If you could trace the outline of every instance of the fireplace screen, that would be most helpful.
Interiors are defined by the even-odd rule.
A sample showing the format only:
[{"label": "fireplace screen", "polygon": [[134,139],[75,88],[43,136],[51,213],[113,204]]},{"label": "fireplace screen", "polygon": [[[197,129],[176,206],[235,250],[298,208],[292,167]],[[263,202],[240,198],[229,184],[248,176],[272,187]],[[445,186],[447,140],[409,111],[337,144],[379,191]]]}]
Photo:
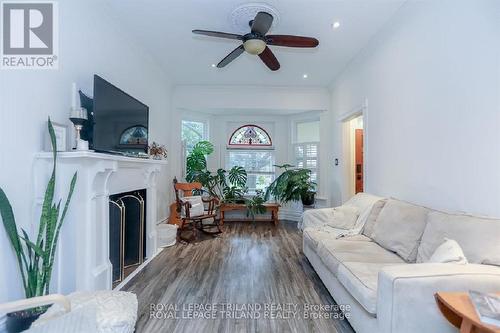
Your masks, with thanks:
[{"label": "fireplace screen", "polygon": [[112,267],[112,276],[113,288],[122,281],[144,262],[145,258],[146,240],[145,224],[146,202],[146,190],[139,190],[130,192],[113,195],[109,197],[109,254]]}]

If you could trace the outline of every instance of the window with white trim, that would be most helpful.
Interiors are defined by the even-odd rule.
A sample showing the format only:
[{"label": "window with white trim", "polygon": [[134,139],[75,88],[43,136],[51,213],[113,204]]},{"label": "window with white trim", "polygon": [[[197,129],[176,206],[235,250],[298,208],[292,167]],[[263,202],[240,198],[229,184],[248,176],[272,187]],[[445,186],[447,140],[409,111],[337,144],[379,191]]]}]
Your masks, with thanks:
[{"label": "window with white trim", "polygon": [[181,139],[185,147],[187,154],[191,151],[195,144],[201,141],[206,140],[207,136],[207,127],[205,122],[186,120],[182,120]]},{"label": "window with white trim", "polygon": [[242,166],[247,172],[247,182],[246,186],[248,187],[249,193],[254,193],[258,190],[264,190],[271,184],[275,177],[274,156],[274,150],[238,149],[228,149],[226,159],[227,163],[226,168],[229,169],[235,166]]},{"label": "window with white trim", "polygon": [[228,144],[228,148],[226,152],[226,169],[230,169],[234,166],[242,166],[247,172],[247,185],[249,192],[253,194],[258,190],[264,190],[275,180],[275,153],[272,147],[272,141],[266,130],[259,126],[249,124],[238,128],[231,134]]},{"label": "window with white trim", "polygon": [[189,120],[182,120],[181,127],[181,138],[182,142],[181,157],[181,161],[183,161],[183,175],[185,175],[186,159],[189,154],[195,145],[199,142],[208,139],[208,127],[206,122]]},{"label": "window with white trim", "polygon": [[311,180],[319,184],[319,144],[320,138],[319,136],[320,124],[319,120],[309,121],[297,122],[295,128],[295,142],[293,146],[294,152],[294,165],[299,168],[305,168],[311,170]]}]

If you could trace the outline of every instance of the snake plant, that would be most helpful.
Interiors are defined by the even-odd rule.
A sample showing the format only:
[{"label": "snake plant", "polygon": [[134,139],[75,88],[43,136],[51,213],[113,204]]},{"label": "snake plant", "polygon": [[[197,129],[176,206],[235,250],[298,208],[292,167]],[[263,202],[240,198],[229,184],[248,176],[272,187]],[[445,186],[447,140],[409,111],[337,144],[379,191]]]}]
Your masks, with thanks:
[{"label": "snake plant", "polygon": [[60,230],[64,222],[75,186],[77,178],[77,172],[73,176],[71,182],[68,196],[61,212],[61,199],[55,204],[54,197],[56,174],[56,166],[57,148],[55,133],[49,117],[48,122],[48,126],[53,152],[53,169],[45,193],[39,225],[37,238],[32,240],[23,228],[20,233],[16,224],[12,207],[4,191],[0,187],[0,213],[5,230],[15,253],[20,271],[26,298],[44,295],[49,293],[51,276]]}]

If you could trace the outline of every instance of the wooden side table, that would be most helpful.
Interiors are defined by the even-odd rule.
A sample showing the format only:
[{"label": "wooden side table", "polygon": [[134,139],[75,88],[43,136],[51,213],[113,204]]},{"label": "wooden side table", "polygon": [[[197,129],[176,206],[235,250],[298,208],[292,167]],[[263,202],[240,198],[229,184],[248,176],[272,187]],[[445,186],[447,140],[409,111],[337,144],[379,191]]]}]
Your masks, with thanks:
[{"label": "wooden side table", "polygon": [[451,324],[460,329],[460,333],[500,333],[500,327],[486,324],[481,322],[467,292],[439,292],[435,294],[435,299],[439,308],[443,315]]},{"label": "wooden side table", "polygon": [[[230,211],[246,211],[246,204],[241,204],[231,203],[229,204],[223,204],[219,207],[220,217],[220,224],[221,226],[228,221],[225,217],[225,212]],[[280,205],[276,203],[265,203],[266,211],[271,213],[271,220],[264,220],[274,223],[274,225],[278,225],[279,222],[278,215]],[[256,221],[265,221],[262,219],[256,219]],[[239,221],[243,219],[238,219]]]}]

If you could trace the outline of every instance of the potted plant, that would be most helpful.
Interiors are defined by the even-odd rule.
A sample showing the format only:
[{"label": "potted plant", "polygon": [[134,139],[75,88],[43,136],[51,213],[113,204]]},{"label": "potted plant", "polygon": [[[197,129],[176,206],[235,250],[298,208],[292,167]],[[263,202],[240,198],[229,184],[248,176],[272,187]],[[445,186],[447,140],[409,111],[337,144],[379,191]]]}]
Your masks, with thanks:
[{"label": "potted plant", "polygon": [[[17,259],[26,298],[34,297],[49,294],[51,277],[59,234],[67,212],[77,179],[77,173],[74,174],[70,184],[69,194],[63,207],[61,207],[61,200],[54,204],[54,193],[55,189],[57,148],[56,138],[52,124],[49,117],[48,126],[53,152],[53,169],[45,193],[37,236],[36,240],[30,238],[27,232],[22,227],[20,234],[16,224],[12,207],[4,191],[0,187],[0,213],[4,227]],[[28,329],[33,321],[37,319],[46,309],[46,306],[7,314],[7,332],[18,332]]]},{"label": "potted plant", "polygon": [[263,192],[259,190],[258,190],[256,194],[256,195],[251,198],[246,200],[247,216],[251,216],[253,221],[255,222],[256,216],[258,214],[262,214],[266,213],[266,208],[264,205],[265,201]]},{"label": "potted plant", "polygon": [[214,150],[213,145],[207,141],[199,141],[193,148],[186,161],[186,180],[190,182],[200,182],[203,186],[204,190],[211,196],[217,198],[222,203],[230,203],[245,204],[247,207],[247,212],[255,220],[255,214],[265,213],[264,201],[262,193],[258,193],[250,199],[245,197],[248,191],[246,186],[247,178],[247,171],[242,167],[238,166],[234,166],[228,171],[219,168],[216,172],[212,172],[207,169],[206,156],[210,155]]},{"label": "potted plant", "polygon": [[275,166],[284,170],[270,185],[267,189],[264,198],[268,201],[271,197],[283,204],[293,201],[302,201],[303,205],[312,205],[314,202],[316,183],[312,181],[310,175],[311,171],[309,169],[297,168],[289,164]]}]

